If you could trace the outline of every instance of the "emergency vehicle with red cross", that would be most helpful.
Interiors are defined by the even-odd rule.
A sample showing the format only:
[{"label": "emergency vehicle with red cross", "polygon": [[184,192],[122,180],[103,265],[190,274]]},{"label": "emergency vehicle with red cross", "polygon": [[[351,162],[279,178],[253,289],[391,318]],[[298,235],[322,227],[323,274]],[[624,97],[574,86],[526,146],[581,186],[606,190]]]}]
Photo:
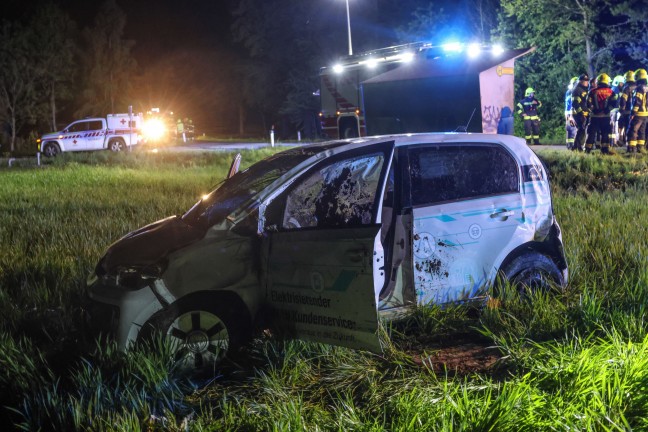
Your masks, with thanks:
[{"label": "emergency vehicle with red cross", "polygon": [[87,118],[73,122],[60,131],[45,134],[37,140],[38,150],[48,157],[52,157],[62,152],[77,151],[110,150],[116,152],[126,150],[139,143],[143,119],[142,114],[119,113],[117,114],[109,114],[105,117]]}]

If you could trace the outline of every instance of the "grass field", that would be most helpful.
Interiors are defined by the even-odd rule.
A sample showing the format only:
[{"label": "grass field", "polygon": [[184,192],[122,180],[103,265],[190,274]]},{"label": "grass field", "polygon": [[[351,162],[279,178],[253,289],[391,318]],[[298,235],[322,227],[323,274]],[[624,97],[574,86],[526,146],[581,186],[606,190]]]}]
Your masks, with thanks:
[{"label": "grass field", "polygon": [[[107,154],[65,155],[44,168],[0,168],[0,399],[2,424],[25,430],[166,430],[321,431],[648,430],[648,158],[617,156],[607,158],[547,150],[541,156],[552,173],[554,204],[563,234],[570,271],[570,285],[563,294],[536,294],[529,302],[508,293],[480,312],[460,307],[418,309],[410,318],[385,326],[383,356],[301,341],[285,341],[271,335],[259,335],[242,353],[223,367],[222,374],[208,381],[194,382],[174,373],[162,343],[155,351],[142,348],[122,354],[110,343],[94,340],[84,328],[81,306],[85,279],[106,247],[127,232],[162,217],[183,212],[224,177],[232,155]],[[256,151],[243,153],[243,167],[270,153]]]}]

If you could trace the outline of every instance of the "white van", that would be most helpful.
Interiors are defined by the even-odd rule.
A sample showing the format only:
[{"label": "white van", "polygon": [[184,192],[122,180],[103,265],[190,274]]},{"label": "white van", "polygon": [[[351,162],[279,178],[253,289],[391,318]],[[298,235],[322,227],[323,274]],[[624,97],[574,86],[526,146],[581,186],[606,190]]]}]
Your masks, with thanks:
[{"label": "white van", "polygon": [[296,148],[272,156],[231,177],[182,215],[167,218],[130,233],[109,247],[88,280],[88,293],[93,302],[93,320],[116,337],[122,347],[161,331],[177,344],[178,357],[194,368],[206,367],[248,339],[256,317],[267,310],[299,338],[379,352],[377,331],[379,315],[420,304],[458,302],[486,298],[499,273],[515,284],[541,289],[567,284],[567,270],[560,229],[554,217],[547,174],[540,161],[521,138],[501,135],[463,134],[411,134],[328,142]]}]

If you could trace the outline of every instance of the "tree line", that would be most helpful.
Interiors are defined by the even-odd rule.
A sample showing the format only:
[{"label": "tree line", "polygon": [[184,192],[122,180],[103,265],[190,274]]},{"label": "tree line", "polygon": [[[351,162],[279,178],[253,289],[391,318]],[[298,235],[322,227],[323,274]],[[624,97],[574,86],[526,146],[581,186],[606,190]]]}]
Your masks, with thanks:
[{"label": "tree line", "polygon": [[[344,1],[332,0],[297,1],[291,0],[228,0],[230,30],[228,40],[217,40],[209,47],[185,47],[140,65],[132,52],[137,41],[124,38],[128,16],[115,0],[105,0],[91,23],[83,28],[55,3],[45,3],[27,20],[2,21],[0,33],[0,115],[3,150],[13,152],[18,146],[32,146],[36,134],[60,128],[64,122],[85,116],[125,111],[129,105],[142,112],[157,104],[197,118],[204,129],[238,136],[266,131],[279,121],[289,130],[302,129],[316,120],[320,100],[314,95],[319,87],[318,70],[346,54],[347,40]],[[438,44],[450,39],[489,43],[502,42],[507,48],[536,47],[535,52],[516,61],[516,91],[521,97],[525,87],[533,86],[543,102],[545,127],[560,129],[562,125],[562,98],[570,78],[586,71],[592,76],[604,71],[612,76],[647,65],[647,16],[641,0],[462,0],[454,3],[411,0],[351,0],[351,17],[354,52],[423,40]]]}]

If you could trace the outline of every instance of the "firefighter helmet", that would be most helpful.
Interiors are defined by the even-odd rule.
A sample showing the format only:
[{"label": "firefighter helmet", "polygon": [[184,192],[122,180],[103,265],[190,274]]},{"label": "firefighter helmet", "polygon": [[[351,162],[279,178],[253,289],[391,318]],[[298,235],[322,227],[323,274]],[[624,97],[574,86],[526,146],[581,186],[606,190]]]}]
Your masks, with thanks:
[{"label": "firefighter helmet", "polygon": [[616,87],[624,83],[624,78],[622,75],[618,75],[616,76],[615,76],[612,82],[612,86],[615,87]]},{"label": "firefighter helmet", "polygon": [[634,82],[635,80],[635,72],[631,70],[628,70],[624,75],[624,79],[626,83],[629,82]]},{"label": "firefighter helmet", "polygon": [[597,85],[606,84],[604,85],[609,85],[611,80],[609,75],[605,73],[601,73],[603,74],[598,75],[596,79]]},{"label": "firefighter helmet", "polygon": [[588,74],[584,73],[579,76],[579,81],[589,81],[589,77]]},{"label": "firefighter helmet", "polygon": [[643,80],[647,80],[648,78],[648,74],[645,69],[637,69],[639,70],[635,71],[635,77],[636,81]]},{"label": "firefighter helmet", "polygon": [[569,89],[574,88],[574,87],[577,83],[579,81],[579,77],[577,76],[573,77],[572,77],[569,84]]},{"label": "firefighter helmet", "polygon": [[535,90],[532,88],[530,87],[526,89],[525,93],[525,97],[531,96],[530,95],[535,93]]}]

